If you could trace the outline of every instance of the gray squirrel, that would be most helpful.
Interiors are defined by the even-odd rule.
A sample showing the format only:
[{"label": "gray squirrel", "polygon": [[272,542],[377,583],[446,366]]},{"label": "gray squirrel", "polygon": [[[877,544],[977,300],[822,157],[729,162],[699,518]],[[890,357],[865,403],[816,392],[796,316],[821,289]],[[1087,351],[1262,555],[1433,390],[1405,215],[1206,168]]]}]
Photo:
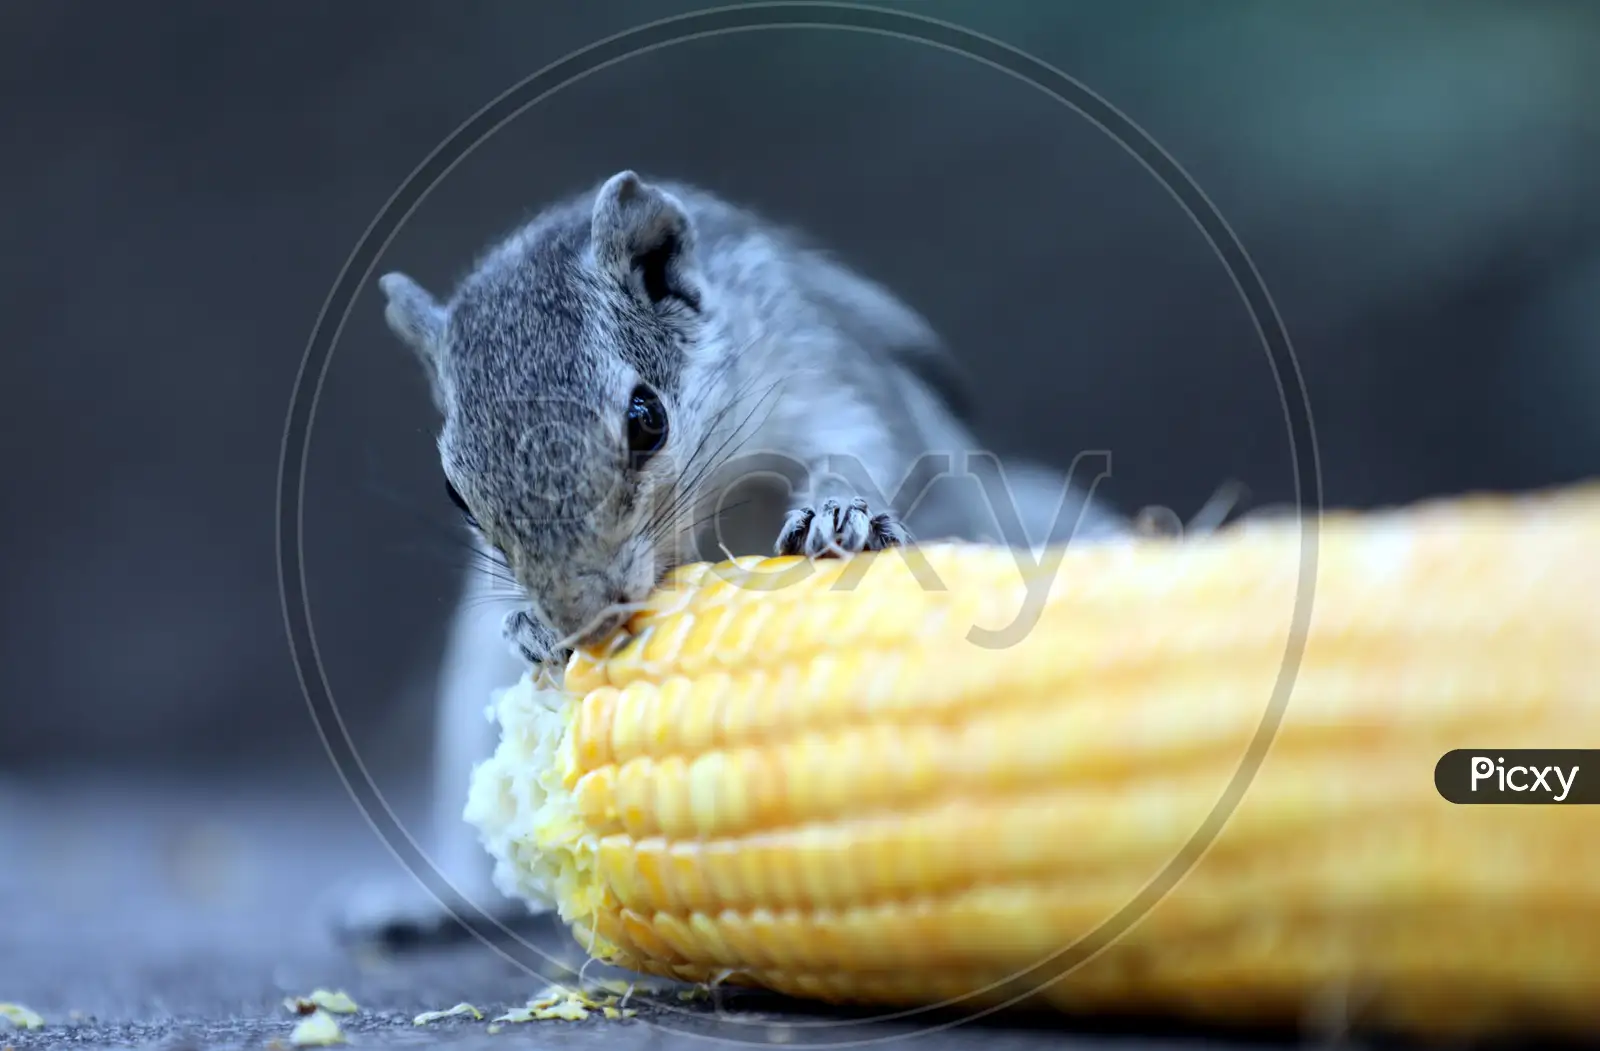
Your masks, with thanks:
[{"label": "gray squirrel", "polygon": [[[437,439],[445,485],[486,557],[516,583],[526,602],[506,615],[499,638],[472,616],[493,580],[475,573],[455,618],[439,686],[430,858],[463,899],[499,918],[527,914],[491,887],[489,858],[462,816],[471,769],[494,749],[495,729],[484,713],[495,691],[511,684],[529,664],[564,659],[572,647],[607,636],[672,567],[688,561],[771,553],[828,557],[934,539],[988,540],[1031,546],[1077,537],[1124,535],[1124,519],[1092,502],[1093,490],[1034,463],[1003,464],[1004,499],[997,502],[966,468],[980,448],[971,432],[961,374],[924,318],[884,289],[783,228],[701,189],[623,171],[539,214],[488,251],[445,303],[400,272],[380,277],[388,327],[422,362],[443,424]],[[344,934],[360,939],[427,938],[452,929],[452,909],[414,881],[361,887],[340,915]]]}]

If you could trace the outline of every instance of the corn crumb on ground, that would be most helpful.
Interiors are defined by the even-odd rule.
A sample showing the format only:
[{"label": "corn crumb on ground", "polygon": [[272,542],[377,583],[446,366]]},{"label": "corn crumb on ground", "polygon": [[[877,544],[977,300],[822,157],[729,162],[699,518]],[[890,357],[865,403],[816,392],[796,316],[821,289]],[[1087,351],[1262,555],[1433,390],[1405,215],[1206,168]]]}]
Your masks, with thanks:
[{"label": "corn crumb on ground", "polygon": [[928,545],[914,553],[945,585],[930,591],[902,552],[816,562],[803,580],[772,591],[739,586],[735,571],[793,567],[790,558],[685,567],[634,617],[620,650],[576,654],[562,681],[529,678],[497,699],[502,744],[475,773],[466,815],[480,830],[504,892],[553,906],[592,955],[630,970],[688,981],[724,980],[825,1001],[903,1007],[1029,1000],[1073,1012],[1144,1012],[1225,1022],[1297,1024],[1332,995],[1348,996],[1351,1023],[1434,1035],[1600,1031],[1600,810],[1581,806],[1458,806],[1443,800],[1432,783],[1436,761],[1452,748],[1600,747],[1600,486],[1525,497],[1469,497],[1380,513],[1327,515],[1308,534],[1292,519],[1235,525],[1205,538],[1072,546],[1063,553],[1036,624],[1014,646],[984,649],[967,632],[1004,627],[1021,609],[1028,571],[1005,549]]}]

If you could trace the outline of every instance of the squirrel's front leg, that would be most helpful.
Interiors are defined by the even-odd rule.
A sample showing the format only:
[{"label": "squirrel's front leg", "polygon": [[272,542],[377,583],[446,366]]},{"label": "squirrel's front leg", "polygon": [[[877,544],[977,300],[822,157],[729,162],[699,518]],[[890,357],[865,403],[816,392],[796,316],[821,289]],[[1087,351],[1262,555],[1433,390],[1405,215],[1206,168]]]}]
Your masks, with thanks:
[{"label": "squirrel's front leg", "polygon": [[[786,515],[773,550],[778,556],[842,557],[909,544],[913,538],[892,507],[877,506],[865,495],[870,488],[878,493],[877,504],[885,503],[883,484],[900,481],[908,466],[887,429],[855,433],[830,441],[832,447],[862,450],[839,462],[831,452],[809,457],[811,485],[806,504],[792,508]],[[851,474],[862,476],[852,481]]]},{"label": "squirrel's front leg", "polygon": [[507,614],[502,621],[502,636],[515,656],[519,657],[529,665],[564,664],[570,656],[570,651],[558,649],[556,645],[559,640],[554,629],[542,621],[530,609],[517,609]]},{"label": "squirrel's front leg", "polygon": [[777,555],[802,555],[813,558],[844,555],[879,550],[909,542],[910,537],[895,515],[888,511],[873,513],[866,499],[856,497],[847,499],[828,498],[816,505],[807,505],[792,510],[788,515],[775,546]]}]

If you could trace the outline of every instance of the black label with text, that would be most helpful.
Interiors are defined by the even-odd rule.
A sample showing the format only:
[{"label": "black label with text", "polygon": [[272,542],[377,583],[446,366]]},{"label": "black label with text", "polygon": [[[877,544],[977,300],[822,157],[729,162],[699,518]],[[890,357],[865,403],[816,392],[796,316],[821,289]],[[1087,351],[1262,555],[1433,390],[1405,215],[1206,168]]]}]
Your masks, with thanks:
[{"label": "black label with text", "polygon": [[1600,749],[1517,749],[1456,749],[1440,757],[1433,774],[1436,788],[1443,798],[1455,804],[1519,804],[1523,805],[1578,804],[1600,804]]}]

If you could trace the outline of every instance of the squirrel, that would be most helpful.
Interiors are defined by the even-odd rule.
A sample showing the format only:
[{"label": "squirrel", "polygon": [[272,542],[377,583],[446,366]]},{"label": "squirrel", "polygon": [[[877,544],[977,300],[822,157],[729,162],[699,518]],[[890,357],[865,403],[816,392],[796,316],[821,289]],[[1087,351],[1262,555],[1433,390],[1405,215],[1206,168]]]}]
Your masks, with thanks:
[{"label": "squirrel", "polygon": [[[695,185],[646,179],[627,169],[546,209],[489,248],[444,303],[400,271],[380,277],[388,328],[422,363],[442,424],[437,441],[446,492],[494,570],[468,583],[455,619],[438,690],[432,858],[463,899],[498,917],[524,916],[491,887],[489,860],[461,815],[471,769],[493,751],[493,727],[483,714],[494,693],[532,665],[555,661],[613,632],[671,569],[688,561],[757,554],[844,556],[933,539],[996,541],[1006,524],[961,464],[976,447],[963,373],[924,317],[886,290],[788,229]],[[1126,535],[1127,522],[1061,473],[1019,461],[1001,468],[1025,547],[1077,537]],[[427,939],[452,929],[452,905],[414,887],[372,885],[350,899],[340,922],[345,936],[366,940]],[[496,637],[465,614],[481,605],[497,577],[523,597]]]}]

